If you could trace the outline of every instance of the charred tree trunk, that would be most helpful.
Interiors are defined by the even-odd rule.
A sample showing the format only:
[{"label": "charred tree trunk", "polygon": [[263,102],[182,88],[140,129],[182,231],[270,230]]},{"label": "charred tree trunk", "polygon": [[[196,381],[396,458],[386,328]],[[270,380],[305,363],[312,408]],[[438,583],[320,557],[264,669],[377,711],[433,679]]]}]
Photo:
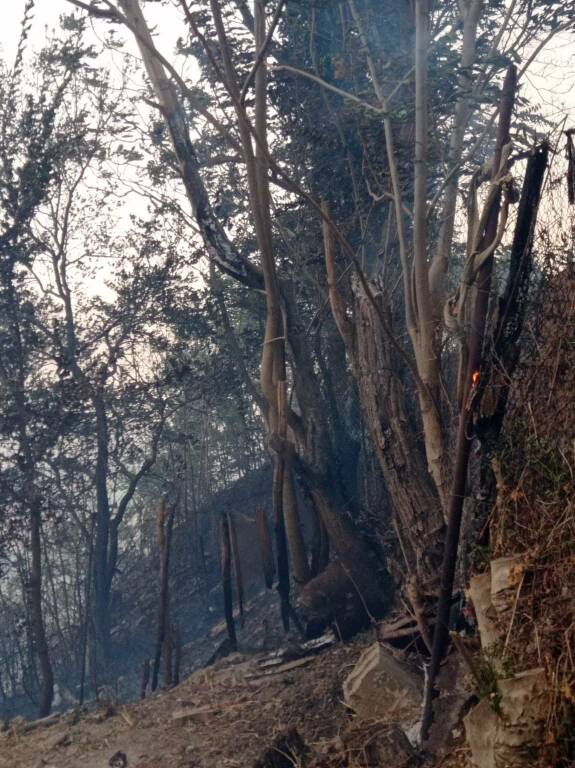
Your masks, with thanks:
[{"label": "charred tree trunk", "polygon": [[290,583],[288,547],[283,510],[283,489],[285,473],[285,463],[277,456],[274,467],[273,496],[274,528],[276,547],[278,581],[277,588],[280,599],[280,606],[282,622],[285,632],[289,631],[290,613]]},{"label": "charred tree trunk", "polygon": [[244,624],[244,592],[242,570],[238,542],[236,526],[232,515],[228,514],[227,518],[229,527],[231,544],[231,550],[233,569],[235,579],[239,613],[242,628]]},{"label": "charred tree trunk", "polygon": [[[358,386],[362,414],[393,506],[392,512],[402,551],[407,559],[410,570],[428,581],[434,577],[434,563],[427,560],[425,548],[436,542],[443,524],[441,503],[426,465],[425,452],[410,429],[404,384],[401,379],[402,364],[381,327],[382,317],[388,328],[392,328],[392,318],[383,292],[372,285],[369,289],[372,295],[369,299],[359,279],[353,282],[353,294],[355,322],[349,320],[344,300],[338,287],[339,281],[335,264],[335,242],[331,228],[324,222],[323,227],[324,249],[329,296],[333,316],[345,346],[353,374]],[[324,213],[329,214],[328,206],[324,204]]]},{"label": "charred tree trunk", "polygon": [[321,517],[312,499],[311,505],[312,509],[312,521],[313,529],[311,550],[312,550],[310,571],[311,569],[311,578],[315,577],[326,568],[329,562],[329,538]]},{"label": "charred tree trunk", "polygon": [[286,470],[283,483],[283,509],[286,533],[290,554],[293,577],[297,588],[303,586],[311,577],[302,530],[294,481],[293,461],[289,451],[285,458]]},{"label": "charred tree trunk", "polygon": [[[454,474],[449,505],[448,524],[445,542],[440,591],[430,665],[425,693],[421,730],[422,742],[427,738],[433,714],[433,698],[435,690],[435,683],[447,645],[449,629],[449,615],[458,550],[462,514],[467,482],[467,474],[473,431],[473,400],[475,396],[476,377],[482,366],[484,338],[490,293],[494,259],[492,252],[479,268],[475,280],[475,299],[469,336],[468,355],[455,452]],[[509,142],[510,125],[517,84],[517,69],[511,65],[507,72],[502,93],[498,131],[492,169],[492,180],[495,181],[500,172],[504,148]],[[501,202],[501,192],[499,188],[490,202],[478,251],[484,254],[496,240]]]},{"label": "charred tree trunk", "polygon": [[143,663],[142,672],[141,686],[140,691],[140,699],[145,699],[147,690],[149,684],[150,674],[150,659],[146,658]]},{"label": "charred tree trunk", "polygon": [[[441,502],[427,468],[424,451],[411,426],[413,418],[408,415],[410,406],[406,401],[405,386],[401,379],[402,363],[393,352],[388,341],[380,331],[374,308],[363,294],[359,285],[354,284],[355,312],[354,373],[358,386],[363,417],[392,503],[392,511],[402,549],[408,558],[410,569],[426,582],[433,581],[437,564],[428,558],[427,550],[437,543],[443,527],[443,518]],[[375,298],[391,326],[391,319],[382,292],[374,291]]]},{"label": "charred tree trunk", "polygon": [[231,650],[236,652],[237,648],[237,639],[233,611],[232,569],[231,564],[231,547],[229,525],[227,517],[223,516],[220,523],[221,541],[221,559],[220,557],[222,585],[224,604],[224,610],[229,641]]},{"label": "charred tree trunk", "polygon": [[157,527],[160,562],[160,570],[159,577],[160,585],[158,609],[158,621],[157,636],[151,687],[152,691],[156,690],[158,683],[162,653],[167,651],[167,645],[170,641],[169,634],[169,567],[172,533],[175,514],[175,505],[172,505],[169,511],[166,510],[166,503],[162,499],[157,515]]},{"label": "charred tree trunk", "polygon": [[497,445],[505,414],[511,379],[519,358],[519,340],[527,307],[529,283],[533,265],[533,242],[540,199],[548,161],[549,149],[547,143],[536,148],[528,160],[518,210],[505,291],[498,305],[496,322],[490,339],[485,362],[480,375],[477,399],[479,404],[475,430],[488,456],[492,455]]},{"label": "charred tree trunk", "polygon": [[266,511],[263,506],[256,507],[256,525],[260,550],[264,580],[267,589],[272,589],[275,573],[272,543]]},{"label": "charred tree trunk", "polygon": [[95,519],[93,516],[90,532],[89,545],[88,564],[85,591],[84,610],[84,616],[82,634],[80,681],[79,703],[81,706],[84,702],[85,689],[86,669],[90,623],[92,615],[92,608],[91,604],[92,598],[92,579],[93,567],[94,537]]},{"label": "charred tree trunk", "polygon": [[172,633],[174,649],[173,683],[174,686],[179,685],[180,680],[180,676],[182,652],[182,639],[181,634],[177,626],[173,628]]},{"label": "charred tree trunk", "polygon": [[164,684],[165,688],[171,688],[173,684],[173,652],[174,648],[172,632],[168,621],[168,626],[164,643]]}]

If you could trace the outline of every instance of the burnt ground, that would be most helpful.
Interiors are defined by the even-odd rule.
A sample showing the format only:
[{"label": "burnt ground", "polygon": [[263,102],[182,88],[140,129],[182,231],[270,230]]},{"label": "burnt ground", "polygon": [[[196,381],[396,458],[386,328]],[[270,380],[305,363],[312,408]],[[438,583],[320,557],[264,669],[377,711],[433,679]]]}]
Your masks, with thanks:
[{"label": "burnt ground", "polygon": [[[342,685],[363,651],[377,639],[374,629],[362,633],[346,644],[336,641],[333,633],[306,644],[296,635],[285,635],[279,627],[277,595],[267,592],[248,601],[243,628],[238,621],[239,652],[221,658],[210,666],[197,669],[171,690],[160,690],[140,702],[104,701],[48,719],[46,724],[15,718],[0,735],[0,768],[289,768],[307,765],[316,768],[371,768],[381,763],[367,758],[368,747],[389,724],[356,719],[343,703]],[[206,659],[221,647],[226,637],[225,624],[221,621],[183,649],[190,660]],[[457,728],[448,755],[435,763],[436,768],[464,768],[468,766],[462,728]],[[294,730],[306,747],[306,760],[287,758],[287,762],[275,762],[274,756],[287,749],[280,739]],[[272,750],[272,761],[261,759],[279,738],[280,752]],[[386,768],[405,768],[386,764]]]},{"label": "burnt ground", "polygon": [[335,737],[350,718],[341,700],[341,684],[361,652],[374,639],[369,632],[347,645],[338,644],[319,654],[285,661],[269,668],[270,653],[230,655],[209,668],[197,671],[178,686],[168,691],[161,691],[140,702],[117,706],[103,701],[95,710],[84,713],[69,712],[47,727],[37,727],[27,733],[25,722],[13,721],[9,730],[0,736],[0,768],[108,768],[116,759],[120,768],[233,768],[252,766],[279,733],[295,727],[307,745],[314,748]]}]

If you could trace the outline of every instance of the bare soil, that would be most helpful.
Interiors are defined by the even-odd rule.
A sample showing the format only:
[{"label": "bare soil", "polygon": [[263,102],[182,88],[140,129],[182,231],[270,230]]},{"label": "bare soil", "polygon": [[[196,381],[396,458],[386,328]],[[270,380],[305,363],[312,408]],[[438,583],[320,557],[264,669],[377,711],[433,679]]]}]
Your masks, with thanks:
[{"label": "bare soil", "polygon": [[120,768],[233,768],[252,766],[280,733],[295,728],[309,747],[320,748],[323,742],[333,739],[350,718],[341,700],[341,683],[366,645],[373,641],[372,633],[366,633],[347,645],[337,644],[320,654],[282,662],[274,667],[266,667],[270,654],[232,655],[206,669],[197,671],[174,689],[159,692],[140,702],[116,706],[105,702],[93,711],[67,713],[48,727],[37,727],[28,732],[25,722],[14,721],[9,730],[0,736],[0,768],[108,768],[116,765]]}]

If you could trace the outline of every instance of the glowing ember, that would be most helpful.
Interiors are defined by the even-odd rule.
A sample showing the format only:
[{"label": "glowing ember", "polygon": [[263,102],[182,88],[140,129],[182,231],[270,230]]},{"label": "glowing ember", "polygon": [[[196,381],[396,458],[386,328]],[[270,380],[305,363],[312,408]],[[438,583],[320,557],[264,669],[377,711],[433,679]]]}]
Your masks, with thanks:
[{"label": "glowing ember", "polygon": [[472,384],[475,385],[478,383],[479,377],[480,376],[479,371],[475,371],[472,375]]}]

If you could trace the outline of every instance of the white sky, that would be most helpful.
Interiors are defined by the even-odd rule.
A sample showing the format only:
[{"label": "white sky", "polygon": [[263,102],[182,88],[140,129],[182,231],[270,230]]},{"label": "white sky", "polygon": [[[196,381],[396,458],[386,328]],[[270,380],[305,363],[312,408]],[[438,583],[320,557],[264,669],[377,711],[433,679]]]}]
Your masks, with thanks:
[{"label": "white sky", "polygon": [[[58,22],[60,15],[70,13],[74,11],[79,14],[84,13],[64,0],[35,0],[33,15],[33,22],[29,40],[35,50],[41,48],[47,33],[58,27]],[[10,68],[14,60],[20,35],[22,21],[26,0],[2,0],[2,13],[0,31],[0,45],[3,56]],[[164,53],[169,55],[179,34],[185,35],[185,29],[179,26],[179,19],[176,9],[167,8],[159,5],[151,4],[146,7],[145,12],[148,19],[152,25],[162,20],[159,30],[161,34],[159,46]],[[95,20],[92,26],[97,37],[109,27],[101,20]],[[120,33],[121,29],[117,24],[114,28]],[[166,24],[166,17],[170,17],[170,24]]]},{"label": "white sky", "polygon": [[[551,120],[559,119],[566,110],[570,115],[567,122],[575,126],[575,34],[563,34],[551,42],[539,56],[538,61],[528,73],[523,83],[526,94],[535,97]],[[187,34],[181,18],[181,9],[149,2],[144,10],[150,25],[157,24],[159,35],[157,43],[160,50],[170,59],[178,36]],[[20,35],[21,23],[26,0],[2,0],[2,14],[0,30],[0,50],[8,66],[13,64]],[[35,0],[33,22],[28,45],[37,51],[42,45],[47,33],[57,27],[59,15],[71,12],[75,8],[64,0]],[[92,23],[95,43],[109,26],[99,19]],[[135,43],[129,34],[127,38],[127,50],[135,53]],[[115,30],[122,35],[121,27],[115,25]]]},{"label": "white sky", "polygon": [[[539,56],[537,61],[528,72],[522,83],[523,92],[533,103],[541,106],[544,115],[558,127],[565,121],[565,127],[575,127],[575,33],[563,33],[552,40]],[[186,35],[186,26],[181,17],[181,9],[176,6],[176,0],[172,0],[172,4],[146,3],[144,10],[150,27],[158,29],[157,45],[160,51],[178,67],[178,63],[173,55],[177,38]],[[64,13],[81,12],[65,0],[35,0],[32,26],[27,45],[27,52],[41,49],[47,33],[58,27],[59,16]],[[21,30],[21,21],[27,0],[0,0],[3,5],[0,28],[0,52],[9,69],[13,65]],[[88,41],[91,36],[95,44],[102,40],[110,26],[102,20],[91,20],[92,31],[88,33]],[[136,45],[131,34],[125,34],[126,45],[123,51],[137,55]],[[109,58],[101,63],[120,68],[121,60],[108,53]],[[117,35],[124,34],[121,26],[113,25]]]}]

